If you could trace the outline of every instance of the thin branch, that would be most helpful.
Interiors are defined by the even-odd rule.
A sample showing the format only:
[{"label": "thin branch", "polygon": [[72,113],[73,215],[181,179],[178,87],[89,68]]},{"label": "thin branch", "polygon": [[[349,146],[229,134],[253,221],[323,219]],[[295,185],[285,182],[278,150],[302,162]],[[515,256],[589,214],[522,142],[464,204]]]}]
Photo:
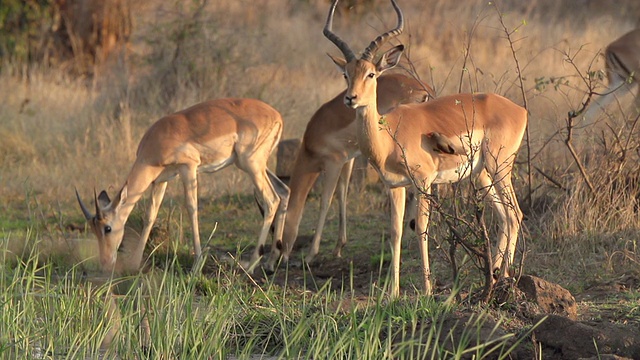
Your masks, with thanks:
[{"label": "thin branch", "polygon": [[554,179],[540,168],[536,166],[534,166],[534,169],[539,172],[542,176],[555,185],[555,186],[564,191],[567,191],[567,189],[563,184],[558,181]]},{"label": "thin branch", "polygon": [[[518,31],[521,26],[526,24],[523,22],[522,24],[511,31],[510,32],[505,24],[503,15],[495,2],[491,2],[497,12],[499,21],[505,34],[507,40],[509,44],[515,65],[516,70],[524,108],[529,112],[529,108],[524,83],[523,76],[516,50],[514,46],[515,41],[512,39],[512,35]],[[531,136],[529,122],[528,120],[525,131],[526,133],[526,138],[525,142],[527,150],[527,159],[528,169],[527,173],[528,177],[528,184],[527,203],[532,206],[532,173]]]},{"label": "thin branch", "polygon": [[568,53],[564,53],[565,57],[565,61],[569,63],[577,72],[588,87],[588,92],[586,100],[581,103],[581,107],[577,110],[573,110],[568,112],[566,120],[566,127],[567,133],[564,142],[575,162],[582,177],[593,195],[597,195],[595,189],[577,152],[574,147],[572,142],[574,133],[573,133],[576,126],[574,120],[580,116],[587,108],[591,102],[594,95],[595,95],[593,81],[592,77],[590,75],[587,79],[582,75],[574,61],[575,57],[580,52],[578,51],[573,57]]}]

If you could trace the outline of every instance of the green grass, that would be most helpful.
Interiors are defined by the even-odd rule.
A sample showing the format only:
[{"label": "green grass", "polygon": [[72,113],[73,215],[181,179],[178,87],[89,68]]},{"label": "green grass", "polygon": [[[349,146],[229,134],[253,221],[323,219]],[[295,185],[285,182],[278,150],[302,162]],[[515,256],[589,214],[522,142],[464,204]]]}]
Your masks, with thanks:
[{"label": "green grass", "polygon": [[[458,358],[464,354],[473,353],[480,358],[491,353],[508,354],[515,334],[506,334],[483,346],[470,345],[486,315],[479,314],[457,342],[437,332],[443,329],[442,324],[458,310],[452,302],[423,297],[403,297],[396,301],[389,301],[380,289],[375,288],[355,306],[343,305],[356,300],[353,289],[331,291],[328,283],[317,291],[279,286],[268,281],[259,286],[237,269],[221,266],[215,274],[195,275],[183,269],[174,257],[164,269],[154,267],[147,274],[112,280],[86,275],[81,263],[64,271],[40,260],[36,249],[31,254],[14,263],[3,261],[0,282],[0,334],[0,357],[22,359],[45,358],[68,359],[103,357],[140,358],[149,353],[158,358],[245,358],[257,354],[285,358],[331,359],[336,358],[378,359],[383,358]],[[105,301],[110,289],[114,290],[122,317],[120,331],[110,348],[101,351],[100,345],[114,319],[105,316]],[[139,326],[145,313],[148,317],[151,337],[148,349],[141,346],[143,337]],[[144,304],[145,312],[139,310],[138,303]],[[34,234],[34,243],[39,242],[38,234]]]},{"label": "green grass", "polygon": [[[202,229],[216,229],[216,223],[224,225],[225,231],[216,230],[212,235],[212,251],[220,263],[209,258],[203,276],[191,274],[190,236],[180,193],[166,198],[148,249],[151,265],[144,275],[114,280],[117,286],[95,276],[95,237],[89,232],[72,231],[57,223],[80,222],[79,210],[63,208],[59,216],[31,217],[29,213],[47,213],[46,206],[40,203],[24,215],[25,229],[2,233],[2,320],[0,354],[15,358],[92,358],[99,354],[109,357],[143,357],[146,350],[162,358],[199,357],[225,358],[229,356],[244,358],[257,354],[286,358],[454,358],[474,354],[476,358],[510,352],[519,340],[529,345],[528,333],[534,325],[512,317],[509,306],[469,308],[467,302],[455,303],[450,285],[442,287],[435,298],[420,297],[417,245],[410,237],[404,242],[401,273],[402,298],[391,303],[385,296],[389,251],[385,233],[384,196],[370,188],[365,202],[358,193],[350,196],[349,239],[342,259],[335,259],[331,253],[337,233],[337,213],[335,207],[331,210],[319,257],[320,265],[302,273],[302,279],[294,279],[287,268],[280,268],[277,275],[250,277],[226,261],[225,253],[242,256],[254,247],[259,216],[252,197],[242,194],[202,200],[203,212],[201,223]],[[609,300],[587,303],[589,316],[625,323],[637,315],[637,291],[632,289]],[[105,353],[98,348],[109,329],[110,319],[105,318],[105,296],[110,288],[115,288],[122,317],[121,331],[111,348]],[[611,263],[603,262],[598,271],[604,279],[618,272],[609,266],[625,269],[634,264],[635,248],[619,233],[627,248],[610,253]],[[458,282],[459,290],[467,294],[475,292],[480,283],[477,270],[472,263],[459,261],[465,281]],[[441,284],[450,282],[450,271],[442,250],[433,243],[432,262],[435,277]],[[139,326],[143,316],[136,303],[145,304],[151,328],[151,342],[147,350],[141,347],[142,337]],[[529,259],[526,272],[544,273],[551,279],[571,276]],[[308,223],[302,225],[301,234],[308,233],[315,222],[318,199],[312,197],[307,208]],[[446,238],[446,227],[434,218],[431,235],[441,241]],[[450,332],[452,319],[459,319],[460,314],[468,315],[466,330]],[[590,246],[617,249],[616,239],[596,238]],[[137,207],[128,226],[140,231],[143,207]],[[574,254],[583,258],[585,268],[597,262],[596,254],[585,252]],[[577,293],[589,287],[586,273],[575,284]],[[474,344],[479,335],[493,332],[492,342]],[[536,259],[544,259],[545,254],[533,254]]]},{"label": "green grass", "polygon": [[[220,263],[209,259],[203,276],[191,274],[190,235],[180,193],[168,194],[148,247],[151,265],[146,274],[107,282],[93,274],[97,268],[95,238],[91,233],[67,229],[57,224],[83,223],[78,209],[65,207],[55,216],[30,215],[51,213],[48,205],[36,200],[30,211],[22,213],[24,228],[2,234],[2,319],[0,357],[23,358],[92,358],[100,354],[106,357],[144,357],[147,351],[160,358],[209,357],[222,359],[228,357],[245,358],[258,354],[282,358],[412,358],[457,358],[473,355],[477,358],[510,353],[519,342],[529,346],[532,324],[513,317],[509,307],[469,307],[467,302],[455,303],[452,285],[442,286],[434,299],[420,296],[417,245],[410,237],[403,244],[401,276],[402,298],[391,302],[385,296],[389,250],[386,240],[384,214],[386,198],[371,187],[364,198],[359,194],[351,194],[349,205],[349,240],[342,259],[335,259],[331,253],[337,233],[337,208],[331,209],[319,257],[320,265],[303,272],[302,279],[294,279],[287,268],[280,268],[277,275],[250,277],[226,261],[226,252],[240,257],[253,249],[260,217],[251,195],[237,194],[202,200],[201,228],[212,233],[211,249]],[[636,253],[630,233],[618,233],[611,238],[593,237],[588,242],[594,253],[584,250],[579,243],[569,247],[586,268],[598,263],[598,258],[609,251],[608,259],[590,272],[605,279],[635,264]],[[638,314],[637,291],[633,290],[604,301],[587,303],[588,311],[580,315],[626,323]],[[111,287],[115,289],[122,318],[121,330],[113,345],[105,352],[99,348],[112,320],[105,316],[105,297]],[[450,271],[443,250],[433,242],[432,263],[436,280],[447,285],[450,281]],[[476,291],[480,283],[477,268],[470,262],[459,262],[464,280],[457,284],[465,295]],[[535,261],[527,258],[527,273],[544,273],[549,280],[572,277],[547,264],[556,260]],[[301,234],[307,234],[316,222],[318,199],[311,196]],[[137,303],[145,305],[151,329],[150,347],[141,347],[143,337],[139,326],[143,317]],[[446,227],[434,215],[431,234],[438,241],[446,239]],[[144,207],[138,206],[128,225],[135,231],[141,230]],[[589,287],[589,274],[581,274],[573,285],[578,293]],[[463,331],[451,330],[451,320],[468,322]],[[480,334],[493,334],[490,342],[474,343]],[[545,254],[531,253],[533,259],[545,259]],[[276,280],[292,276],[292,281]]]}]

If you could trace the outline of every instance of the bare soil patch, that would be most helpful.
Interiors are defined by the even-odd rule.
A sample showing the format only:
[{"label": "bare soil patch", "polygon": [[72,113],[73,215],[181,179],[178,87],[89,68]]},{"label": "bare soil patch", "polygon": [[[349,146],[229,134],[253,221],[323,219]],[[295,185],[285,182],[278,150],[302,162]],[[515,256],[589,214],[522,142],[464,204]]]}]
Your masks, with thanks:
[{"label": "bare soil patch", "polygon": [[[580,294],[573,295],[559,285],[535,277],[523,276],[519,282],[498,290],[492,304],[480,307],[470,306],[452,314],[442,322],[442,333],[449,334],[449,338],[438,340],[452,346],[473,328],[479,335],[469,346],[491,342],[510,333],[521,334],[533,330],[511,355],[515,359],[537,359],[541,354],[543,359],[587,359],[591,358],[632,359],[640,358],[640,298],[638,294],[640,279],[637,275],[628,274],[617,279],[594,284]],[[366,306],[373,287],[382,286],[378,281],[387,273],[387,263],[372,263],[371,257],[375,250],[368,254],[364,252],[357,256],[337,258],[330,255],[320,256],[313,264],[302,266],[301,261],[293,261],[285,267],[281,267],[275,274],[267,275],[258,271],[254,278],[260,283],[272,282],[281,286],[312,291],[322,288],[329,282],[331,290],[353,292],[356,296],[346,296],[334,305],[346,312],[355,307]],[[434,325],[426,322],[420,325],[423,329],[392,339],[398,343],[404,342],[402,336],[417,336],[424,345],[430,341],[428,327]],[[301,237],[294,253],[303,252],[310,237]],[[444,299],[449,295],[451,290],[441,286],[435,296]],[[420,289],[404,287],[403,292],[410,297],[419,295]],[[490,317],[479,326],[477,319],[479,314],[488,310]],[[500,354],[497,350],[495,358]]]}]

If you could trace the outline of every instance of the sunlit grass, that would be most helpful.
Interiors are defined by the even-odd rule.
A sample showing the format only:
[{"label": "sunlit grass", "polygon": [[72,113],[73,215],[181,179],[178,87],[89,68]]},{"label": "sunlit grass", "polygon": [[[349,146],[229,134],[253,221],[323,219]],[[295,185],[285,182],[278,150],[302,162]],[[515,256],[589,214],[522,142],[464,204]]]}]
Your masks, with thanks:
[{"label": "sunlit grass", "polygon": [[[499,351],[507,355],[515,335],[500,335],[485,346],[472,345],[480,324],[484,322],[482,315],[467,325],[467,334],[459,339],[446,334],[437,334],[440,325],[452,318],[456,306],[450,301],[442,301],[426,297],[404,297],[396,301],[389,301],[380,289],[373,287],[368,297],[358,302],[352,289],[333,292],[328,284],[317,291],[302,291],[266,283],[259,287],[245,274],[231,268],[220,267],[217,274],[206,276],[186,271],[173,259],[165,269],[153,268],[148,273],[115,280],[86,274],[80,265],[62,271],[38,260],[39,254],[35,251],[13,264],[3,262],[0,283],[0,297],[2,306],[0,326],[0,356],[20,359],[77,358],[137,358],[149,355],[161,358],[244,358],[257,354],[283,358],[304,358],[323,359],[346,358],[372,359],[389,358],[455,358],[472,351],[479,358]],[[100,344],[115,321],[105,315],[105,302],[112,290],[115,294],[121,316],[120,331],[109,348],[100,350]],[[139,327],[145,315],[150,322],[150,342],[144,347],[144,335]],[[358,306],[347,306],[351,301]]]}]

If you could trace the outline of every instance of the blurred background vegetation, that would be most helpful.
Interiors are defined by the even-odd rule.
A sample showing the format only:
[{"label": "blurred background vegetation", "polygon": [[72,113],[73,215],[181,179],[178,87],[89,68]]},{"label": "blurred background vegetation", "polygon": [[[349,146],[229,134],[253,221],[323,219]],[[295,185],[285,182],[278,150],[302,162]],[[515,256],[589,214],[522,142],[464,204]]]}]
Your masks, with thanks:
[{"label": "blurred background vegetation", "polygon": [[[329,0],[149,0],[0,0],[0,199],[4,231],[13,229],[12,221],[37,208],[43,218],[80,219],[73,193],[74,186],[85,195],[96,189],[117,190],[126,175],[143,131],[159,117],[207,99],[223,97],[253,97],[266,101],[281,112],[286,122],[283,138],[300,137],[309,118],[317,108],[344,88],[344,80],[324,53],[338,53],[322,33]],[[630,98],[622,98],[597,125],[583,130],[582,147],[591,155],[587,167],[601,197],[588,192],[564,146],[567,113],[580,107],[588,89],[581,77],[604,68],[599,54],[610,41],[639,26],[640,4],[637,0],[602,1],[598,0],[508,0],[498,1],[398,0],[406,16],[405,33],[391,43],[403,43],[409,47],[403,66],[411,69],[441,95],[465,91],[498,92],[523,105],[525,96],[530,114],[529,163],[526,149],[521,150],[515,182],[527,216],[525,223],[535,250],[530,251],[541,268],[555,266],[569,255],[590,259],[571,272],[580,272],[597,262],[604,271],[611,270],[611,259],[621,253],[629,266],[637,264],[635,241],[638,230],[636,198],[637,151],[621,160],[621,142],[626,149],[637,150]],[[373,38],[396,22],[388,0],[348,0],[341,2],[333,29],[357,50],[363,49]],[[201,182],[201,198],[250,190],[249,182],[234,169]],[[521,90],[511,45],[515,48],[525,88]],[[182,196],[175,184],[169,186],[169,196]],[[508,42],[502,20],[512,39]],[[526,174],[533,173],[531,185]]]}]

